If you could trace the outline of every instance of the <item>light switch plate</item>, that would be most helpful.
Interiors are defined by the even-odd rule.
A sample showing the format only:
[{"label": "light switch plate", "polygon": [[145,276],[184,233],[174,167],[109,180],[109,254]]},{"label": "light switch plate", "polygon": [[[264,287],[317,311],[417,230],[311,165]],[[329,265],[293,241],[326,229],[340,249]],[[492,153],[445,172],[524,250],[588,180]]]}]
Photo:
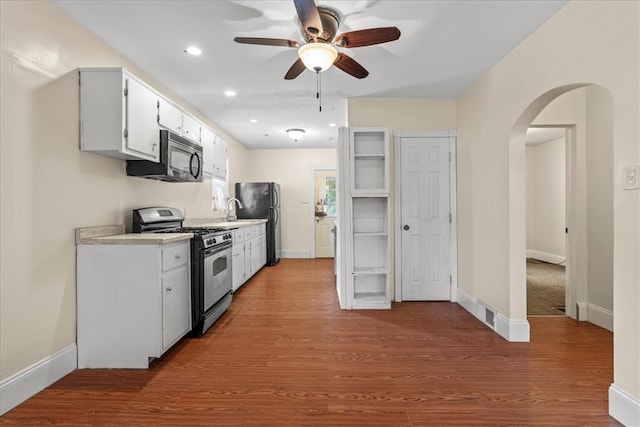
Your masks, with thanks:
[{"label": "light switch plate", "polygon": [[640,176],[639,178],[640,170],[640,166],[630,166],[623,169],[623,176],[624,182],[623,186],[624,190],[632,190],[640,188]]}]

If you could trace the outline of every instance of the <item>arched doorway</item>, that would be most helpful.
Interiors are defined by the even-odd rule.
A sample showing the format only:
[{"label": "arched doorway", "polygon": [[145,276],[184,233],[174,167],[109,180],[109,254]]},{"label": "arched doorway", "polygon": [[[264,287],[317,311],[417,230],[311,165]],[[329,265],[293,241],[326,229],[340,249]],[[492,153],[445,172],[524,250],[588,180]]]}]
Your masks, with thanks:
[{"label": "arched doorway", "polygon": [[[567,137],[567,259],[566,264],[568,281],[566,315],[579,320],[586,320],[613,331],[613,106],[612,97],[608,90],[600,86],[587,84],[572,84],[550,90],[533,101],[525,110],[513,126],[510,136],[510,193],[509,201],[511,224],[511,291],[516,298],[511,300],[520,307],[526,307],[526,263],[516,255],[523,253],[526,240],[525,205],[526,184],[524,175],[520,172],[525,169],[525,133],[530,124],[563,125],[569,129]],[[555,115],[548,110],[566,96],[582,96],[583,100],[571,103],[574,109],[582,104],[584,110],[571,112],[569,108],[558,108]]]}]

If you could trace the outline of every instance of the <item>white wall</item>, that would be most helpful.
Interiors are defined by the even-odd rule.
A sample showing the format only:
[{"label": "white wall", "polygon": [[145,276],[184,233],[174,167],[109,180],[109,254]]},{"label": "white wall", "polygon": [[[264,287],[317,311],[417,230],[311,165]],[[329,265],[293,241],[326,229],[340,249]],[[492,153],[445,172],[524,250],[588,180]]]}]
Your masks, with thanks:
[{"label": "white wall", "polygon": [[[640,130],[638,124],[640,113],[640,3],[620,1],[572,1],[555,15],[457,99],[458,129],[458,187],[459,285],[468,293],[486,301],[511,320],[526,321],[524,252],[526,248],[525,228],[525,162],[524,133],[535,116],[553,99],[568,90],[590,83],[606,88],[611,96],[613,107],[613,177],[620,177],[624,166],[640,163]],[[620,179],[613,184],[613,254],[614,308],[614,386],[610,390],[614,416],[623,417],[624,408],[635,408],[628,411],[630,422],[638,423],[638,410],[640,399],[640,287],[640,220],[640,191],[623,191]]]},{"label": "white wall", "polygon": [[287,258],[307,258],[311,256],[312,242],[312,233],[314,229],[314,168],[327,169],[336,169],[336,148],[330,149],[284,149],[248,150],[243,160],[244,166],[241,173],[234,174],[231,191],[233,195],[234,182],[253,182],[272,181],[277,182],[281,185],[282,247],[282,257]]},{"label": "white wall", "polygon": [[587,218],[588,232],[587,236],[588,262],[587,270],[588,278],[588,303],[590,307],[613,311],[613,265],[614,245],[613,238],[614,231],[613,200],[613,189],[615,185],[620,186],[621,174],[616,174],[613,167],[613,128],[598,125],[603,122],[612,122],[613,118],[610,96],[605,89],[597,87],[588,87],[586,91],[587,107],[586,157],[587,179],[586,183],[588,191],[587,204]]},{"label": "white wall", "polygon": [[566,193],[565,188],[565,137],[547,142],[526,147],[527,173],[527,256],[551,262],[560,263],[565,256],[565,204]]},{"label": "white wall", "polygon": [[123,66],[177,102],[225,136],[231,148],[231,165],[241,163],[242,150],[236,150],[235,142],[194,110],[46,1],[1,1],[0,5],[1,81],[2,90],[0,123],[1,159],[1,193],[0,372],[2,380],[76,342],[76,281],[74,229],[80,227],[130,223],[131,210],[142,206],[167,205],[185,209],[190,217],[211,217],[211,183],[167,183],[125,176],[124,162],[79,150],[79,96],[77,67]]}]

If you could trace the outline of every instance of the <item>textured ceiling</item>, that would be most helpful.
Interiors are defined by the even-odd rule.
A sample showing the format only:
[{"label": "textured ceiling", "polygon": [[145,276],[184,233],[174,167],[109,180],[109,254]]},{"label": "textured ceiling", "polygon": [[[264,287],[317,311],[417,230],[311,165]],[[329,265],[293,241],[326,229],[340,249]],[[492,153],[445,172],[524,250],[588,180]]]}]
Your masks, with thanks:
[{"label": "textured ceiling", "polygon": [[[283,76],[298,56],[295,49],[281,47],[242,45],[232,41],[235,36],[267,37],[291,39],[303,42],[296,20],[295,8],[292,1],[151,1],[53,0],[55,4],[140,68],[174,92],[246,147],[253,148],[334,147],[338,127],[346,125],[347,98],[366,97],[426,98],[453,98],[466,89],[565,4],[566,0],[432,1],[369,0],[353,1],[328,1],[318,4],[338,8],[345,15],[337,33],[375,27],[396,26],[403,32],[399,40],[380,45],[341,50],[362,64],[370,73],[367,78],[359,80],[334,67],[321,74],[322,112],[318,111],[315,73],[306,70],[296,80],[284,81]],[[284,132],[290,127],[303,128],[307,132],[301,141],[294,143]],[[197,45],[204,52],[196,57],[183,53],[188,45]],[[225,97],[224,91],[231,88],[238,93],[234,98]]]}]

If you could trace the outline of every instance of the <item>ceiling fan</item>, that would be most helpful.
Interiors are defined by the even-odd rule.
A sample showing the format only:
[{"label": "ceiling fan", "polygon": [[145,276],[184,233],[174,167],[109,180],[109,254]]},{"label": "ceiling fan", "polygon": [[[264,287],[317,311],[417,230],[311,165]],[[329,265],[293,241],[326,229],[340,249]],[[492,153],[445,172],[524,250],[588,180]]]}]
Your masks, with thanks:
[{"label": "ceiling fan", "polygon": [[360,79],[367,77],[369,73],[362,65],[343,52],[339,52],[336,48],[351,48],[381,44],[399,39],[401,33],[397,27],[383,27],[352,31],[336,35],[342,19],[342,13],[336,9],[324,6],[316,6],[314,0],[294,0],[302,35],[306,42],[302,44],[294,40],[271,38],[249,37],[234,37],[235,42],[239,43],[297,48],[299,57],[283,77],[288,80],[294,79],[307,68],[318,73],[327,69],[332,65],[353,76]]}]

